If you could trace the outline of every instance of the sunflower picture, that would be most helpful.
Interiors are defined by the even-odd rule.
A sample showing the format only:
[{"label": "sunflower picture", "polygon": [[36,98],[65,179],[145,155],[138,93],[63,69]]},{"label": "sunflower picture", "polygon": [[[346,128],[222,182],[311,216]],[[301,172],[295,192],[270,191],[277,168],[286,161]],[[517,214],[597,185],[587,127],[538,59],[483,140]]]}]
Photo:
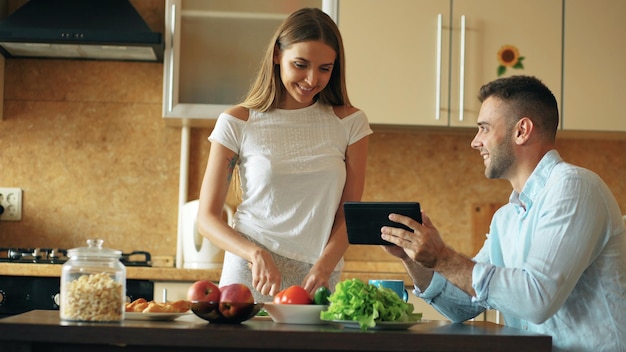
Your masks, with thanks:
[{"label": "sunflower picture", "polygon": [[500,49],[497,54],[497,59],[500,64],[497,69],[497,73],[498,77],[499,77],[506,73],[507,67],[510,67],[514,69],[523,69],[524,67],[522,62],[525,58],[520,55],[518,48],[512,45],[503,45]]}]

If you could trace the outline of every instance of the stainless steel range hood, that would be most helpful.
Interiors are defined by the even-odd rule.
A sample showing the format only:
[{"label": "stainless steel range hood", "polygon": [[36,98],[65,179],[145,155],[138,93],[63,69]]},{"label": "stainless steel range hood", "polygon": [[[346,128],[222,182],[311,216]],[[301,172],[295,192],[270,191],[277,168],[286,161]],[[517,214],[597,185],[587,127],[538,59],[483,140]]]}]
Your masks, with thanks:
[{"label": "stainless steel range hood", "polygon": [[163,61],[164,46],[161,33],[153,32],[128,0],[30,0],[2,21],[0,21],[0,51],[6,58],[21,58],[25,57],[141,61]]}]

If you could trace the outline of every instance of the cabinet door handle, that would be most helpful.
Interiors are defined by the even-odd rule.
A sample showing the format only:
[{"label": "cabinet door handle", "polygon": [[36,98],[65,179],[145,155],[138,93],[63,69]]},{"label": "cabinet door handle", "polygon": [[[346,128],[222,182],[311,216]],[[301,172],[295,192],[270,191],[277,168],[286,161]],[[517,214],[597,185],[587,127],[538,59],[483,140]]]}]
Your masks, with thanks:
[{"label": "cabinet door handle", "polygon": [[167,112],[171,113],[173,109],[174,70],[175,50],[175,37],[176,15],[176,4],[172,3],[170,12],[171,16],[169,19],[170,30],[167,34],[169,37],[170,49],[168,55],[167,62],[167,80],[169,83],[165,89],[167,89],[166,104],[167,102]]},{"label": "cabinet door handle", "polygon": [[464,91],[465,69],[465,50],[466,28],[466,20],[465,15],[461,15],[461,25],[460,48],[460,64],[459,83],[460,87],[459,96],[459,121],[463,122],[464,118]]},{"label": "cabinet door handle", "polygon": [[338,20],[339,16],[338,17],[339,8],[338,10],[339,5],[337,0],[322,0],[322,11],[326,13],[338,24]]},{"label": "cabinet door handle", "polygon": [[435,118],[437,121],[440,120],[441,102],[441,86],[442,64],[442,14],[440,13],[437,17],[437,37],[436,60],[436,80],[435,111]]}]

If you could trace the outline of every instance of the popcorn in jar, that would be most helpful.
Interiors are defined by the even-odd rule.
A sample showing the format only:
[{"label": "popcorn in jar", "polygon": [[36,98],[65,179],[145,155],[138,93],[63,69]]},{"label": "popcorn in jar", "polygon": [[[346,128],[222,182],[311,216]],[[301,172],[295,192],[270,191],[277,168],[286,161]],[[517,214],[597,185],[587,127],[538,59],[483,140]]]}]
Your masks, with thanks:
[{"label": "popcorn in jar", "polygon": [[87,240],[88,247],[72,249],[68,251],[69,260],[65,263],[62,270],[60,300],[60,319],[67,321],[104,322],[118,322],[124,320],[125,304],[126,299],[125,290],[126,273],[125,266],[119,261],[121,251],[102,248],[103,240]]}]

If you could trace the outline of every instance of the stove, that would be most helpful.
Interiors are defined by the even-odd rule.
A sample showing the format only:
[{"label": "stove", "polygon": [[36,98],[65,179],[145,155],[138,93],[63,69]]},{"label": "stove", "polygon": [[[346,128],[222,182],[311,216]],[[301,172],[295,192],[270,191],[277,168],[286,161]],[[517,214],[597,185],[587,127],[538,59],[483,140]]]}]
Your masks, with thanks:
[{"label": "stove", "polygon": [[[2,275],[0,279],[0,318],[23,313],[34,309],[59,310],[60,277],[7,276]],[[23,264],[64,264],[68,259],[66,249],[52,248],[0,248],[0,265]],[[148,280],[126,279],[126,291],[127,301],[132,301],[138,298],[144,298],[149,301],[153,300],[154,290],[154,283]],[[134,251],[127,253],[122,253],[120,260],[126,267],[148,267],[152,266],[150,253],[145,251]]]},{"label": "stove", "polygon": [[67,259],[67,251],[62,249],[44,248],[0,248],[0,262],[23,263],[48,264],[63,264]]},{"label": "stove", "polygon": [[[68,259],[66,249],[52,248],[0,248],[0,263],[22,263],[45,264],[64,264]],[[152,265],[151,260],[151,253],[144,251],[134,251],[127,253],[122,253],[120,260],[125,266],[138,266],[149,267]]]}]

